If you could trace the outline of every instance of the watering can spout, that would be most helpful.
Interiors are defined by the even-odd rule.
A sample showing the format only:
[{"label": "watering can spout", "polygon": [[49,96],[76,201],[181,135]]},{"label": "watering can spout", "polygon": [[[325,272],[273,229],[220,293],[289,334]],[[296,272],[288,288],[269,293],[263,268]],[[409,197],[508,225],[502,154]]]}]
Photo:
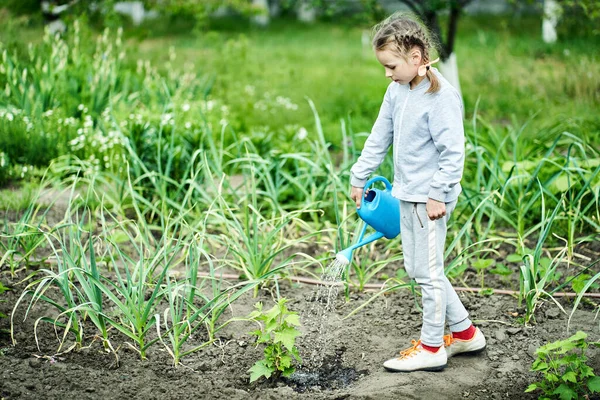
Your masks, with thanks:
[{"label": "watering can spout", "polygon": [[[352,259],[352,253],[355,248],[361,247],[374,241],[384,237],[384,234],[380,232],[376,232],[364,239],[362,239],[362,234],[358,242],[351,246],[341,251],[336,254],[336,260],[344,265],[350,264],[350,260]],[[363,231],[364,234],[364,228]]]},{"label": "watering can spout", "polygon": [[350,259],[352,258],[352,248],[348,248],[336,254],[336,261],[343,265],[347,265],[350,263]]}]

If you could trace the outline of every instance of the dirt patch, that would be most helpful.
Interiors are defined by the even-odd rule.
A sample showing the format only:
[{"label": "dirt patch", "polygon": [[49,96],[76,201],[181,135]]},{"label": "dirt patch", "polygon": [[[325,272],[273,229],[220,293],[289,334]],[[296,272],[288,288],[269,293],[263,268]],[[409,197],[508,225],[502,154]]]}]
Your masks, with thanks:
[{"label": "dirt patch", "polygon": [[[114,355],[105,353],[98,339],[86,338],[87,348],[56,356],[57,341],[54,330],[47,324],[40,324],[38,334],[40,350],[36,347],[33,329],[35,319],[49,312],[43,305],[34,307],[32,316],[21,323],[24,307],[19,311],[15,333],[18,344],[13,347],[7,334],[0,336],[0,398],[71,398],[86,399],[109,398],[162,399],[166,398],[263,399],[322,399],[329,398],[364,399],[429,399],[433,398],[500,399],[512,398],[533,399],[535,395],[522,393],[537,376],[529,371],[536,348],[545,343],[567,337],[567,318],[554,303],[546,302],[538,309],[536,324],[525,327],[518,324],[517,319],[522,313],[514,297],[503,295],[482,296],[466,293],[459,293],[472,318],[488,338],[488,348],[484,353],[474,356],[458,356],[449,360],[447,369],[437,373],[417,372],[408,374],[388,373],[382,368],[382,362],[395,355],[420,334],[421,316],[416,299],[406,290],[379,297],[350,318],[342,319],[369,298],[370,294],[351,294],[348,299],[338,295],[336,311],[328,317],[328,345],[323,369],[317,372],[300,370],[297,375],[287,380],[249,384],[248,370],[261,355],[263,350],[255,347],[247,333],[255,327],[245,323],[232,324],[220,334],[217,343],[183,359],[183,366],[173,367],[171,356],[158,345],[151,347],[146,361],[140,361],[138,355],[115,333],[112,339],[119,347],[120,366],[116,367]],[[305,315],[309,311],[316,286],[281,284],[280,294],[289,299],[288,307]],[[572,319],[570,334],[580,329],[588,333],[590,340],[600,341],[600,324],[593,304],[583,304]],[[256,299],[248,295],[234,303],[230,312],[237,316],[248,314],[257,300],[271,305],[273,300],[271,291],[262,291]],[[5,303],[0,303],[0,311],[9,314],[22,289],[16,282],[7,282],[15,285],[15,290],[4,294]],[[310,352],[314,338],[306,329],[299,345],[303,357]],[[598,349],[589,349],[589,364],[600,375],[600,355]],[[9,320],[0,318],[0,329],[9,329]],[[564,299],[562,304],[568,311],[571,307],[570,300]],[[90,325],[86,332],[95,332]]]}]

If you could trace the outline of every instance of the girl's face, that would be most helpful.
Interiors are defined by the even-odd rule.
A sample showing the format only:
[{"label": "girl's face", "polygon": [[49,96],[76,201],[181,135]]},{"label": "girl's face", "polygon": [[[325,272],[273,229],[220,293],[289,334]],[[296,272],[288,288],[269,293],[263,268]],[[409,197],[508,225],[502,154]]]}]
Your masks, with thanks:
[{"label": "girl's face", "polygon": [[418,68],[421,63],[421,57],[419,49],[412,49],[409,53],[407,58],[402,57],[398,53],[387,46],[380,50],[376,50],[376,57],[380,63],[384,66],[386,77],[400,84],[408,84],[416,78],[418,74]]}]

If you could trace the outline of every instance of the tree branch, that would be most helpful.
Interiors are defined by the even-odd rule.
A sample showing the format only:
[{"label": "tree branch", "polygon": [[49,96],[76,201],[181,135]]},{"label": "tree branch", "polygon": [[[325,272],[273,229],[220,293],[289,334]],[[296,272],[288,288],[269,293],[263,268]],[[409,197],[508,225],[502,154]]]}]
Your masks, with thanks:
[{"label": "tree branch", "polygon": [[416,14],[420,17],[420,18],[425,19],[425,15],[424,10],[418,8],[417,4],[422,4],[412,0],[398,0],[403,3],[407,6]]}]

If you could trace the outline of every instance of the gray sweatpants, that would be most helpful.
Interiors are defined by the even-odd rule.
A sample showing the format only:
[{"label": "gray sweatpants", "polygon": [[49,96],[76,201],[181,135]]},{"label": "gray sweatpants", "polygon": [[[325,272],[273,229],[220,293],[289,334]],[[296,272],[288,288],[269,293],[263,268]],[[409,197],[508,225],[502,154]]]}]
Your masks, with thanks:
[{"label": "gray sweatpants", "polygon": [[400,201],[401,215],[401,237],[405,268],[410,278],[415,280],[421,288],[422,297],[423,319],[421,334],[421,340],[423,344],[431,346],[439,346],[443,344],[444,327],[447,322],[451,332],[457,332],[467,329],[471,324],[467,311],[445,275],[444,268],[444,252],[447,227],[447,222],[456,205],[456,200],[446,204],[446,216],[432,222],[427,215],[425,203],[417,203]]}]

